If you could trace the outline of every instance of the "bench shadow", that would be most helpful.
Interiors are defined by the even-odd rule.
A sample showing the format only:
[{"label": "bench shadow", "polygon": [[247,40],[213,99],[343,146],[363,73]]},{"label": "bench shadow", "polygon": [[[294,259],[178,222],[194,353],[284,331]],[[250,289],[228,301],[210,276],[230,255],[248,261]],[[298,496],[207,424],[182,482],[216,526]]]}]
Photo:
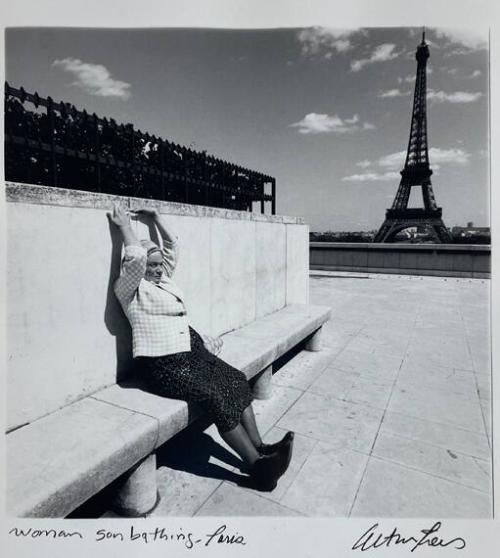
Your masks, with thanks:
[{"label": "bench shadow", "polygon": [[208,434],[204,431],[210,424],[209,420],[201,418],[192,424],[163,445],[156,451],[158,468],[164,466],[174,470],[183,471],[201,477],[233,482],[241,487],[246,484],[248,477],[233,471],[223,466],[210,462],[212,457],[232,468],[235,467],[243,471],[245,470],[244,462],[217,442]]},{"label": "bench shadow", "polygon": [[[238,474],[223,467],[210,462],[210,458],[212,457],[232,468],[235,467],[245,472],[245,465],[243,461],[225,448],[204,431],[212,424],[209,418],[203,415],[199,407],[193,403],[187,403],[189,425],[166,442],[156,450],[157,462],[157,468],[163,466],[203,477],[230,481],[242,486],[247,486],[248,477]],[[120,383],[120,388],[140,390],[161,397],[149,388],[147,384],[140,379],[139,369],[135,367],[132,371],[132,377]]]},{"label": "bench shadow", "polygon": [[[164,466],[172,469],[186,472],[197,476],[222,480],[228,480],[244,487],[247,477],[236,473],[224,467],[210,462],[211,457],[229,466],[245,471],[245,465],[243,461],[225,448],[204,431],[213,423],[201,412],[197,404],[187,403],[189,425],[162,445],[156,450],[157,462],[157,468]],[[137,389],[154,394],[145,383],[136,377],[119,385],[124,389]]]}]

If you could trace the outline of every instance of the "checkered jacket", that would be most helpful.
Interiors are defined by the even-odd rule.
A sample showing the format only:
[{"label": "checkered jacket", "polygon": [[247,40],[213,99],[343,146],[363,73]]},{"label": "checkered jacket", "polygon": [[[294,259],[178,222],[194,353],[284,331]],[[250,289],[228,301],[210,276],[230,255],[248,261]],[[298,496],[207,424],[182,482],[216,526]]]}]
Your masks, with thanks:
[{"label": "checkered jacket", "polygon": [[163,258],[163,274],[160,282],[155,284],[144,279],[147,260],[147,250],[141,246],[131,245],[125,247],[121,273],[114,285],[114,291],[132,327],[133,347],[133,356],[159,356],[191,350],[188,320],[181,290],[171,279],[177,262],[178,250],[177,242],[164,241],[162,250]]}]

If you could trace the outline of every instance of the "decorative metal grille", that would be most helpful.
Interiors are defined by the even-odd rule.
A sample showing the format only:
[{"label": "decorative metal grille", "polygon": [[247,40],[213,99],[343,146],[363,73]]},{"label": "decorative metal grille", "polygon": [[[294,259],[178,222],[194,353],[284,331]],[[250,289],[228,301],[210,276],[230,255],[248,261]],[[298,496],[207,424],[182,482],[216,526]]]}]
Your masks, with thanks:
[{"label": "decorative metal grille", "polygon": [[5,83],[5,166],[6,180],[113,194],[251,211],[254,202],[260,202],[261,213],[265,212],[265,202],[271,202],[271,213],[275,215],[276,195],[276,183],[275,178],[185,147],[135,129],[132,124],[119,124],[112,119],[103,118],[76,109],[73,105],[26,92],[24,88],[16,89]]}]

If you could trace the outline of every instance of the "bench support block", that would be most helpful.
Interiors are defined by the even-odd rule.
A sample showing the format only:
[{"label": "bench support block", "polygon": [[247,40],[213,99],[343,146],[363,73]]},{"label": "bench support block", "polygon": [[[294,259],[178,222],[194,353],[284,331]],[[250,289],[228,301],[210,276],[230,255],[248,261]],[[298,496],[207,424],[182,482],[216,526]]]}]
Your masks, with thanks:
[{"label": "bench support block", "polygon": [[157,490],[156,475],[156,455],[153,453],[142,460],[130,470],[124,474],[118,483],[117,490],[112,506],[115,512],[121,515],[129,517],[135,517],[142,516],[150,512],[155,508],[159,501],[159,495]]},{"label": "bench support block", "polygon": [[312,336],[307,342],[305,346],[305,350],[313,352],[316,352],[321,351],[321,341],[322,327],[320,327]]},{"label": "bench support block", "polygon": [[266,368],[258,375],[256,380],[253,386],[253,394],[256,399],[267,399],[271,398],[272,394],[272,386],[271,382],[272,378],[272,365]]}]

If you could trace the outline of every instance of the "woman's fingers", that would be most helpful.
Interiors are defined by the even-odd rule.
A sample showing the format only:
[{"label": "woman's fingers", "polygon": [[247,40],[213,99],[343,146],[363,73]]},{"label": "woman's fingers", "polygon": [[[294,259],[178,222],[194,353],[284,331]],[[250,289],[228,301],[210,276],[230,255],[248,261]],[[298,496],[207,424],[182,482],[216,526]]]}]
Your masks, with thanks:
[{"label": "woman's fingers", "polygon": [[145,215],[151,217],[155,216],[157,214],[157,210],[156,209],[148,208],[138,208],[140,209],[131,210],[132,213],[140,215]]},{"label": "woman's fingers", "polygon": [[108,216],[115,225],[119,226],[126,225],[129,221],[129,216],[127,211],[117,204],[113,205],[113,211],[107,213]]},{"label": "woman's fingers", "polygon": [[222,348],[223,342],[221,338],[222,337],[218,337],[214,339],[215,351],[215,355],[219,354]]}]

